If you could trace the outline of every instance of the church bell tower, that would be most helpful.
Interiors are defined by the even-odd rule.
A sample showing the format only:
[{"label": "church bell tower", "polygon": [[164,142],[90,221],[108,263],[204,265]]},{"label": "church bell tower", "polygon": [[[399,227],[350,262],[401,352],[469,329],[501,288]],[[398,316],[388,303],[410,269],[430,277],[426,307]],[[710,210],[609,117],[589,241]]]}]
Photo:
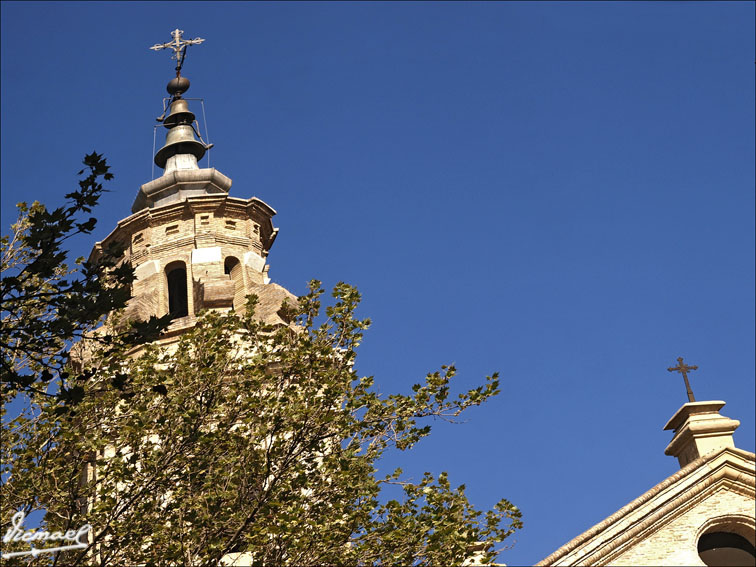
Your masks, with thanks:
[{"label": "church bell tower", "polygon": [[199,135],[195,116],[184,96],[191,83],[181,73],[187,46],[202,43],[202,39],[183,40],[183,31],[176,29],[171,42],[155,45],[151,49],[172,49],[177,62],[176,75],[166,86],[170,99],[167,112],[158,119],[166,129],[165,145],[154,156],[155,163],[164,173],[141,186],[133,203],[131,215],[118,222],[117,227],[102,241],[95,245],[92,255],[97,256],[112,243],[117,242],[124,246],[126,258],[136,269],[131,298],[126,310],[126,318],[146,320],[151,316],[171,315],[172,321],[166,337],[175,336],[195,323],[197,314],[203,309],[242,310],[248,294],[258,295],[256,317],[274,325],[286,322],[277,314],[284,299],[294,300],[294,296],[283,288],[270,282],[266,259],[278,233],[271,220],[277,211],[256,197],[246,199],[229,196],[232,179],[214,168],[200,168],[199,162],[210,148]]}]

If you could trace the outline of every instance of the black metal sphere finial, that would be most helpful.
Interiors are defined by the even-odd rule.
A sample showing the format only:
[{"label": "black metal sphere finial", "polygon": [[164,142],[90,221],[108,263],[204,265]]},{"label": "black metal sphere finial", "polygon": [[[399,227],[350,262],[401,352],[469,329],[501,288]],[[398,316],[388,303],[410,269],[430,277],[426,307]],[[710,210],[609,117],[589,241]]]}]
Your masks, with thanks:
[{"label": "black metal sphere finial", "polygon": [[173,79],[167,84],[166,89],[169,94],[173,97],[179,97],[190,88],[190,81],[186,77],[180,76]]}]

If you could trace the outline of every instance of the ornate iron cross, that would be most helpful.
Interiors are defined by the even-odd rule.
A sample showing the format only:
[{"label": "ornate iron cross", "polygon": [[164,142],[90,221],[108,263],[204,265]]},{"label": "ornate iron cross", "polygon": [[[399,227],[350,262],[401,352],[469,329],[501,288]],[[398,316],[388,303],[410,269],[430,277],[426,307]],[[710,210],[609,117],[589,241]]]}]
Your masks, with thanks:
[{"label": "ornate iron cross", "polygon": [[202,38],[187,39],[187,40],[182,39],[183,31],[184,30],[176,29],[171,33],[173,40],[163,44],[156,44],[148,49],[158,51],[164,49],[171,49],[175,52],[171,59],[177,59],[177,76],[179,76],[186,54],[186,48],[190,45],[196,45],[201,43],[205,40]]},{"label": "ornate iron cross", "polygon": [[699,368],[695,365],[687,365],[683,363],[683,357],[677,357],[678,366],[668,368],[668,371],[673,372],[677,372],[681,373],[684,379],[688,397],[689,402],[696,402],[693,394],[691,388],[687,375],[689,371],[697,370]]}]

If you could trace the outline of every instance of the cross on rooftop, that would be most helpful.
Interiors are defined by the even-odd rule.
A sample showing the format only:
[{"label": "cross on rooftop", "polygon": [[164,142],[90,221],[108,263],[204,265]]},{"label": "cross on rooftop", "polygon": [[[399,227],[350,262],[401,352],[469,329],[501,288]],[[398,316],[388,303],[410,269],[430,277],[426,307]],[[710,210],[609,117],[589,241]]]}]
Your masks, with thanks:
[{"label": "cross on rooftop", "polygon": [[149,48],[149,49],[157,51],[168,48],[174,51],[172,58],[177,60],[177,76],[180,75],[180,71],[186,54],[186,48],[190,45],[197,45],[203,42],[204,38],[196,38],[186,40],[182,39],[183,31],[177,28],[171,33],[173,40],[169,42],[161,44],[156,44]]},{"label": "cross on rooftop", "polygon": [[683,363],[683,358],[678,356],[677,360],[678,362],[678,366],[668,368],[668,371],[673,372],[677,372],[681,373],[684,379],[688,396],[689,402],[695,402],[695,399],[691,389],[687,374],[690,371],[696,370],[699,368],[695,365],[687,365]]}]

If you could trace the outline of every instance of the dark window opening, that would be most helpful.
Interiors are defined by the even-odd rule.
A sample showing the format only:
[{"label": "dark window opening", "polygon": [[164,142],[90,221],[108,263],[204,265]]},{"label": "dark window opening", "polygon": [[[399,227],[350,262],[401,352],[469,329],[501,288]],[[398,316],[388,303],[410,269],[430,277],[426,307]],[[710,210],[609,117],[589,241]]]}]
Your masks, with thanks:
[{"label": "dark window opening", "polygon": [[752,565],[756,564],[756,551],[751,543],[747,539],[740,535],[728,532],[713,532],[702,535],[699,540],[698,545],[699,556],[706,565],[723,567],[734,566]]},{"label": "dark window opening", "polygon": [[231,275],[234,267],[240,263],[237,258],[231,257],[227,257],[224,263],[224,273],[227,275]]},{"label": "dark window opening", "polygon": [[172,319],[188,316],[187,282],[186,284],[186,270],[182,267],[177,267],[167,273],[169,313]]}]

